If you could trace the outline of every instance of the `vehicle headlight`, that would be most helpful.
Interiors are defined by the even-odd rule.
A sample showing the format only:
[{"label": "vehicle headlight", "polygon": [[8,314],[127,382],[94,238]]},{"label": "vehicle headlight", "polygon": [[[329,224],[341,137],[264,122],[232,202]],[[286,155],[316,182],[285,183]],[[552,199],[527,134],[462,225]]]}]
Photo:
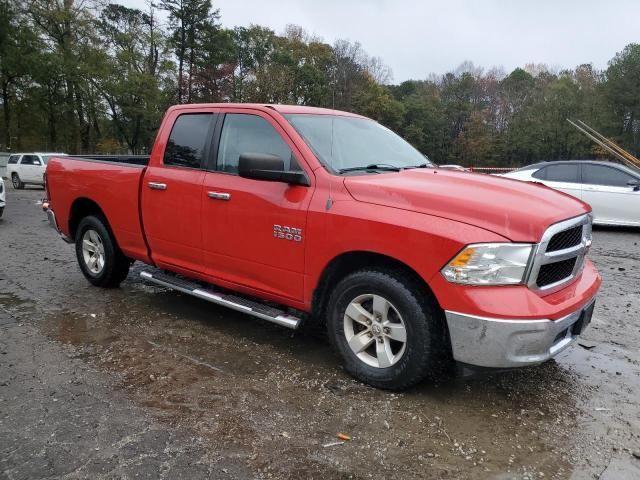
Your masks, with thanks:
[{"label": "vehicle headlight", "polygon": [[500,285],[519,284],[524,282],[534,245],[530,244],[496,243],[487,243],[485,244],[472,244],[467,246],[452,259],[441,271],[445,278],[452,283],[472,285]]}]

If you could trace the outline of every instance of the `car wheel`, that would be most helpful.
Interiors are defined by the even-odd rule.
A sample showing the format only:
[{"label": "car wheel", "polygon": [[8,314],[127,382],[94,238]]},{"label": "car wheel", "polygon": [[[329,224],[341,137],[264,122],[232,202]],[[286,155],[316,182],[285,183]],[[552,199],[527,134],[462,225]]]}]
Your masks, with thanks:
[{"label": "car wheel", "polygon": [[97,216],[88,216],[81,220],[77,230],[75,243],[77,260],[84,276],[94,285],[108,288],[117,287],[127,276],[131,262],[119,249],[112,234],[108,228],[104,219]]},{"label": "car wheel", "polygon": [[16,189],[24,189],[25,184],[21,181],[17,173],[13,173],[12,176],[12,184],[15,190]]},{"label": "car wheel", "polygon": [[355,377],[372,386],[392,390],[401,390],[417,383],[429,376],[437,376],[449,359],[446,353],[448,344],[441,311],[433,296],[404,272],[368,270],[353,273],[341,280],[330,296],[328,326],[329,338],[343,360],[346,370]]},{"label": "car wheel", "polygon": [[4,211],[4,207],[0,207],[0,219],[2,216]]}]

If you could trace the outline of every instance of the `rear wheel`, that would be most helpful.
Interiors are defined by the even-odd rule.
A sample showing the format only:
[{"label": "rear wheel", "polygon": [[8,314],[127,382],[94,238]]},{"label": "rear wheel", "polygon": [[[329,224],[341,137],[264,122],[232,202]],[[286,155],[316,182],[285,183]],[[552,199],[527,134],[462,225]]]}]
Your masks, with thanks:
[{"label": "rear wheel", "polygon": [[2,216],[4,211],[4,207],[0,207],[0,219]]},{"label": "rear wheel", "polygon": [[329,300],[328,328],[330,340],[343,359],[346,370],[355,377],[375,387],[396,390],[404,389],[421,381],[428,376],[442,372],[443,363],[447,363],[446,342],[440,310],[433,297],[424,288],[403,272],[366,270],[353,273],[339,282]]},{"label": "rear wheel", "polygon": [[107,288],[119,286],[129,273],[130,261],[119,249],[103,218],[96,216],[88,216],[81,220],[76,233],[76,254],[79,265],[85,277],[94,285]]},{"label": "rear wheel", "polygon": [[21,181],[17,173],[14,172],[12,175],[12,184],[15,190],[16,189],[24,189],[25,184]]}]

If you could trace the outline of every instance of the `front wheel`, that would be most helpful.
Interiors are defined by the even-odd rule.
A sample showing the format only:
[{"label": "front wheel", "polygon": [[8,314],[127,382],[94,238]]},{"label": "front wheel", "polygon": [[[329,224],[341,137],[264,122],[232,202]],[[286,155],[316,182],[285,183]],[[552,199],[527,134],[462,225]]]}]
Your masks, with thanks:
[{"label": "front wheel", "polygon": [[130,262],[119,249],[103,218],[96,216],[88,216],[81,220],[77,230],[75,243],[77,259],[82,272],[89,282],[97,286],[109,288],[116,287],[125,279],[128,274]]},{"label": "front wheel", "polygon": [[446,353],[446,339],[441,312],[435,300],[425,288],[403,272],[366,270],[350,274],[337,284],[330,298],[328,324],[329,338],[343,360],[346,370],[355,377],[375,387],[393,390],[404,389],[421,381],[428,376],[442,371],[442,364],[448,360]]},{"label": "front wheel", "polygon": [[15,190],[16,189],[24,189],[25,184],[21,181],[17,173],[13,173],[12,176],[12,184]]}]

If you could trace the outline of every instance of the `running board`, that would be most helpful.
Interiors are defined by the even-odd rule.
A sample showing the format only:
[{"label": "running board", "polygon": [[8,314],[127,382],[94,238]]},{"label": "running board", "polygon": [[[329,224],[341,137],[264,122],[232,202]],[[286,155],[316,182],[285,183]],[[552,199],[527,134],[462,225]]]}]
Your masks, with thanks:
[{"label": "running board", "polygon": [[284,311],[258,302],[247,298],[227,293],[216,291],[210,287],[204,288],[200,283],[170,274],[162,272],[156,272],[144,271],[139,274],[143,279],[222,306],[289,328],[295,329],[299,326],[301,319],[288,314]]}]

